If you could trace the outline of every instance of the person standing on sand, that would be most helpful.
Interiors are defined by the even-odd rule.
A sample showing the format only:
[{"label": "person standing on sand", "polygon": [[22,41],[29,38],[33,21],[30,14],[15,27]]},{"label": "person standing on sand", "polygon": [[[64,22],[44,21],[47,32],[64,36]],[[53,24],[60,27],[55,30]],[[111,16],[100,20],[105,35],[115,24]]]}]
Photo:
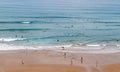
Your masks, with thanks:
[{"label": "person standing on sand", "polygon": [[71,65],[73,65],[73,58],[71,58]]},{"label": "person standing on sand", "polygon": [[22,65],[24,65],[24,61],[23,60],[21,61]]},{"label": "person standing on sand", "polygon": [[81,64],[83,64],[83,57],[81,57]]},{"label": "person standing on sand", "polygon": [[64,52],[64,58],[66,58],[66,52]]}]

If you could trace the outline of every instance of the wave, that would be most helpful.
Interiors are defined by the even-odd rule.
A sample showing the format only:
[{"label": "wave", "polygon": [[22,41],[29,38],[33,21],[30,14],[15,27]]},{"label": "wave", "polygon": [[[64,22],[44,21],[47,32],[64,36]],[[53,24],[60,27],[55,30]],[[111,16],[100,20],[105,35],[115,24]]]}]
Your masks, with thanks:
[{"label": "wave", "polygon": [[[51,24],[56,23],[54,24],[59,23],[73,23],[75,22],[67,21],[63,22],[65,21],[56,21],[58,22],[54,21],[49,21],[45,20],[45,21],[34,20],[32,21],[0,21],[0,24],[38,24],[43,23],[47,24],[45,23],[49,24],[53,23]],[[60,19],[64,18],[62,19],[67,18],[69,18],[77,21],[75,23],[95,23],[108,24],[115,24],[113,23],[118,24],[120,23],[119,21],[92,21],[82,20],[84,21],[80,20],[83,18],[79,17],[49,17],[52,18],[62,18]],[[29,17],[32,18],[39,18],[43,19],[46,18],[50,18],[48,17],[42,17],[44,18],[40,17]],[[83,19],[87,19],[89,18],[85,18]],[[91,18],[90,17],[90,19],[91,19]]]},{"label": "wave", "polygon": [[113,27],[114,26],[119,27],[120,25],[106,25],[104,26],[109,26]]},{"label": "wave", "polygon": [[107,23],[105,24],[109,23],[107,24],[113,23],[111,24],[116,23],[120,23],[120,22],[115,21],[117,22],[113,21],[114,22],[110,21],[93,21],[93,23]]},{"label": "wave", "polygon": [[18,17],[21,18],[76,18],[78,17],[74,17],[64,16],[45,16],[41,17],[37,16],[39,17],[35,16],[27,17],[21,16],[23,17]]},{"label": "wave", "polygon": [[114,30],[120,30],[120,29],[85,29],[88,30],[92,30],[101,31],[104,30],[102,31]]},{"label": "wave", "polygon": [[14,41],[25,40],[27,38],[0,38],[0,42],[9,42]]},{"label": "wave", "polygon": [[22,22],[22,23],[26,24],[30,24],[32,22],[26,21]]},{"label": "wave", "polygon": [[28,28],[29,29],[25,28],[27,29],[22,28],[24,29],[21,28],[19,29],[0,29],[0,31],[24,31],[37,30],[50,30],[46,28],[47,29],[37,28],[30,28],[32,29]]},{"label": "wave", "polygon": [[[55,22],[53,21],[2,21],[4,22],[0,21],[0,24],[39,24],[43,23],[47,24],[45,23],[49,24],[53,23],[51,24],[55,23],[56,25],[56,20]],[[63,22],[59,21],[58,23],[71,23],[69,22]]]},{"label": "wave", "polygon": [[0,21],[0,24],[6,24],[10,23],[15,24],[17,23],[22,24],[31,24],[33,22],[31,21]]}]

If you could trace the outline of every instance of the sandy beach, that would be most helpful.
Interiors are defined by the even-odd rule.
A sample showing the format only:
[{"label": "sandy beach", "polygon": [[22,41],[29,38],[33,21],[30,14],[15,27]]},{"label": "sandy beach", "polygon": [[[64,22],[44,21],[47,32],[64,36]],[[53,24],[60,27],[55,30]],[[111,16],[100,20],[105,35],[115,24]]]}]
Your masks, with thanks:
[{"label": "sandy beach", "polygon": [[120,72],[120,0],[0,0],[0,72]]},{"label": "sandy beach", "polygon": [[0,51],[0,72],[120,72],[120,60],[119,53],[105,54],[93,54],[77,53],[67,53],[48,50],[11,50],[9,51]]}]

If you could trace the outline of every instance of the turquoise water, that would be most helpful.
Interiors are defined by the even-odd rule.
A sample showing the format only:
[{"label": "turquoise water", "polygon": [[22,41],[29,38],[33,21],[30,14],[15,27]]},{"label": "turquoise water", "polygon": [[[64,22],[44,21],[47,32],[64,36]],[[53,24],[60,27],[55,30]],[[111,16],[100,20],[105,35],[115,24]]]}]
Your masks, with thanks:
[{"label": "turquoise water", "polygon": [[14,44],[21,45],[42,45],[71,44],[79,44],[77,43],[84,44],[101,44],[105,43],[106,44],[110,43],[113,44],[120,43],[120,1],[118,0],[43,0],[0,0],[0,43]]}]

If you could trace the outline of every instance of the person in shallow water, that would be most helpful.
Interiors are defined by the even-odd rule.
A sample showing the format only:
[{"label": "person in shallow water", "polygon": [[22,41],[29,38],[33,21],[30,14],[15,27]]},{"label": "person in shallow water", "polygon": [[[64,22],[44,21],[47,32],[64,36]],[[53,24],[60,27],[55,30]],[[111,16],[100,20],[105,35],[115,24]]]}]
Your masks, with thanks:
[{"label": "person in shallow water", "polygon": [[4,39],[1,40],[4,41]]},{"label": "person in shallow water", "polygon": [[15,37],[17,38],[19,36],[16,35]]},{"label": "person in shallow water", "polygon": [[23,38],[23,36],[20,37]]}]

